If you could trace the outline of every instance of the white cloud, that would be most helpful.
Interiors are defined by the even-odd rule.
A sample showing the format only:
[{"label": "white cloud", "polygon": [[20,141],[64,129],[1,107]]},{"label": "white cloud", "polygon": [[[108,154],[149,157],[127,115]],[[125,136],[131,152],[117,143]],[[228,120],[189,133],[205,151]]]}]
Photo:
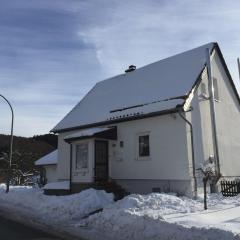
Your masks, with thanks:
[{"label": "white cloud", "polygon": [[[208,1],[204,0],[177,0],[169,1],[145,0],[119,1],[115,0],[87,1],[70,0],[42,1],[38,3],[27,0],[12,3],[4,0],[0,0],[8,6],[8,10],[20,8],[26,16],[15,11],[9,15],[1,15],[8,25],[0,28],[0,38],[9,34],[9,39],[3,39],[0,50],[6,50],[6,56],[0,56],[0,85],[1,93],[5,95],[13,102],[16,112],[16,134],[28,136],[42,132],[48,132],[84,95],[98,80],[122,73],[131,63],[139,67],[172,55],[212,41],[217,41],[220,45],[230,70],[235,80],[239,82],[237,69],[236,58],[240,56],[240,2],[232,0],[227,1],[221,0]],[[8,133],[8,121],[3,116],[8,116],[8,110],[0,101],[0,132]],[[46,12],[46,18],[41,18],[42,22],[30,12],[34,10],[37,15]],[[79,42],[79,46],[73,47]],[[31,23],[31,18],[35,19]]]},{"label": "white cloud", "polygon": [[[234,77],[237,78],[237,70],[235,61],[238,51],[240,54],[240,37],[239,32],[240,28],[239,24],[240,18],[240,2],[236,1],[189,1],[127,1],[119,1],[118,5],[112,11],[112,20],[106,23],[97,25],[79,33],[86,41],[95,45],[98,59],[102,66],[109,75],[121,73],[130,64],[134,64],[141,66],[161,59],[182,51],[187,50],[202,44],[213,41],[218,41],[225,55],[231,71]],[[99,9],[104,16],[104,9]]]}]

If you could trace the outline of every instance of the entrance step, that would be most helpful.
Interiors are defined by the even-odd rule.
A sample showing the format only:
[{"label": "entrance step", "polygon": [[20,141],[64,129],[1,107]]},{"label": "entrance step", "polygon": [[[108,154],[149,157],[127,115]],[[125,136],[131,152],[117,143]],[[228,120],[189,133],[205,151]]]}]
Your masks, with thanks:
[{"label": "entrance step", "polygon": [[101,182],[97,183],[101,190],[102,189],[106,191],[106,192],[113,193],[115,197],[115,200],[118,200],[124,198],[127,194],[128,196],[128,194],[124,188],[123,188],[114,181],[111,181],[107,182]]}]

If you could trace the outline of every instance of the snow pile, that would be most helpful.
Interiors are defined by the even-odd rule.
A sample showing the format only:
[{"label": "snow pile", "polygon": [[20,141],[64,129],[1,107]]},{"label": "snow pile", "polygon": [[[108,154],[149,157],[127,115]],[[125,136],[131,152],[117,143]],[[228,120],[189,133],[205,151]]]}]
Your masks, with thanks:
[{"label": "snow pile", "polygon": [[[50,226],[61,227],[61,229],[88,239],[106,239],[121,240],[125,239],[138,240],[152,239],[167,240],[188,240],[193,239],[216,240],[240,240],[240,196],[230,198],[226,198],[219,194],[212,194],[208,196],[208,204],[209,210],[203,211],[203,196],[195,200],[185,197],[178,197],[173,194],[167,194],[153,193],[146,195],[132,194],[117,202],[113,202],[113,195],[100,190],[89,189],[77,194],[66,196],[45,196],[41,190],[28,187],[11,187],[10,192],[5,195],[5,186],[0,184],[0,205],[2,208],[7,205],[12,211],[21,212],[20,209],[31,219],[34,215],[37,220]],[[103,207],[103,212],[96,213],[89,216],[89,214]]]},{"label": "snow pile", "polygon": [[[219,194],[215,193],[217,194],[212,194],[208,195],[207,199],[208,203],[208,208],[211,210],[216,210],[233,207],[237,207],[240,206],[240,195],[239,195],[232,197],[225,197],[221,194]],[[203,194],[199,196],[198,202],[203,202]]]},{"label": "snow pile", "polygon": [[139,215],[148,215],[152,216],[152,212],[157,211],[161,216],[169,214],[178,213],[184,213],[193,212],[197,210],[195,209],[201,209],[202,205],[199,203],[191,199],[187,198],[180,198],[172,194],[150,193],[152,194],[144,195],[134,194],[126,197],[122,200],[117,202],[113,207],[112,205],[113,208],[124,209],[129,209],[135,213],[139,213]]},{"label": "snow pile", "polygon": [[50,196],[44,195],[40,189],[28,187],[11,187],[9,193],[5,195],[5,185],[0,185],[0,199],[7,203],[20,208],[25,209],[44,219],[52,220],[57,221],[64,221],[76,219],[80,219],[84,217],[90,213],[102,208],[109,204],[113,203],[113,194],[106,192],[102,190],[89,189],[76,194],[65,196]]},{"label": "snow pile", "polygon": [[70,188],[70,182],[68,181],[62,181],[60,182],[54,182],[46,184],[43,188],[44,189],[56,189],[65,190],[69,190]]},{"label": "snow pile", "polygon": [[[108,206],[100,213],[91,216],[87,219],[82,221],[75,226],[87,227],[90,229],[107,232],[111,239],[159,239],[163,240],[168,239],[176,239],[180,240],[193,239],[216,239],[220,240],[233,239],[240,239],[235,237],[236,233],[230,231],[232,228],[227,228],[223,230],[218,226],[210,223],[215,221],[214,217],[208,216],[211,220],[210,222],[203,218],[203,222],[197,214],[207,213],[203,211],[203,207],[202,198],[194,200],[184,197],[182,198],[172,195],[154,193],[147,195],[131,195],[116,203]],[[224,199],[217,194],[210,197],[211,204],[208,206],[216,209],[220,207],[239,206],[240,199],[239,197]]]}]

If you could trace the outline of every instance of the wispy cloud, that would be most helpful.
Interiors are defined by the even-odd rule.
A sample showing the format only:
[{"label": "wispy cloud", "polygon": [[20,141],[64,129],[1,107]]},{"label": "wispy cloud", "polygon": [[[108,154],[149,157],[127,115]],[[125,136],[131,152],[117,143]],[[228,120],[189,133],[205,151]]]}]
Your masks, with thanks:
[{"label": "wispy cloud", "polygon": [[[211,41],[218,41],[234,78],[238,81],[236,58],[240,53],[240,37],[239,32],[240,10],[240,2],[231,0],[195,1],[186,0],[180,1],[135,0],[131,1],[103,0],[82,1],[76,0],[44,0],[40,1],[32,0],[0,0],[1,5],[0,12],[0,92],[8,97],[13,103],[16,113],[16,134],[29,136],[34,134],[48,132],[84,95],[97,81],[123,72],[128,65],[134,64],[139,67],[166,57]],[[9,130],[8,109],[0,100],[0,131],[5,133]]]},{"label": "wispy cloud", "polygon": [[126,4],[126,1],[121,1],[118,6],[112,9],[112,19],[107,23],[101,24],[79,33],[82,38],[96,46],[97,56],[103,68],[115,74],[123,70],[123,64],[127,65],[130,63],[134,63],[139,66],[144,65],[148,63],[211,41],[218,41],[224,52],[227,52],[227,59],[230,64],[232,60],[228,56],[236,57],[236,50],[239,50],[239,45],[240,39],[239,32],[240,28],[238,23],[240,19],[240,3],[236,1],[145,1],[131,1]]}]

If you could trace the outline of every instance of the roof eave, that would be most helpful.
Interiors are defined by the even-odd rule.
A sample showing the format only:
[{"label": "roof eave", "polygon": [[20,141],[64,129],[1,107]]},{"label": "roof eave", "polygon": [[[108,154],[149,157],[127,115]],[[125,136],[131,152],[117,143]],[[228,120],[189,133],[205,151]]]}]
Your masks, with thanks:
[{"label": "roof eave", "polygon": [[35,166],[46,166],[57,165],[59,163],[49,163],[45,164],[35,164]]},{"label": "roof eave", "polygon": [[177,113],[179,110],[179,105],[173,108],[161,111],[153,112],[147,114],[143,114],[141,115],[128,117],[117,119],[104,121],[91,124],[82,125],[74,127],[67,128],[61,129],[51,130],[51,132],[56,133],[61,133],[75,130],[88,129],[86,128],[98,127],[102,126],[115,124],[117,123],[131,121],[143,119],[158,116],[165,115],[173,113]]},{"label": "roof eave", "polygon": [[214,47],[216,47],[217,52],[219,55],[221,61],[223,65],[223,66],[228,78],[229,78],[230,84],[231,84],[235,94],[239,102],[240,105],[240,97],[239,95],[236,87],[232,77],[226,63],[222,53],[218,44],[219,43],[214,43]]}]

